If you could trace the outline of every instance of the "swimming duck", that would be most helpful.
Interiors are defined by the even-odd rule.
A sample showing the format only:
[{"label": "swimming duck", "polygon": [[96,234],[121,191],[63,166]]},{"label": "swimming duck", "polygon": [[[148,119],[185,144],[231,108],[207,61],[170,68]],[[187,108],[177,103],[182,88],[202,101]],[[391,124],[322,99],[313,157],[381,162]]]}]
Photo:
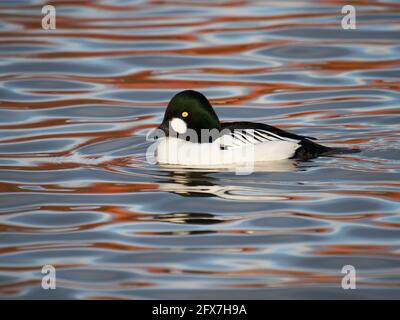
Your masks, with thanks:
[{"label": "swimming duck", "polygon": [[333,149],[314,142],[315,138],[297,135],[266,124],[241,121],[241,122],[221,122],[207,98],[199,92],[191,90],[185,90],[175,95],[168,104],[162,123],[158,128],[160,131],[153,136],[159,140],[156,149],[156,158],[159,164],[166,164],[190,166],[214,166],[218,165],[289,159],[308,159],[331,153]]}]

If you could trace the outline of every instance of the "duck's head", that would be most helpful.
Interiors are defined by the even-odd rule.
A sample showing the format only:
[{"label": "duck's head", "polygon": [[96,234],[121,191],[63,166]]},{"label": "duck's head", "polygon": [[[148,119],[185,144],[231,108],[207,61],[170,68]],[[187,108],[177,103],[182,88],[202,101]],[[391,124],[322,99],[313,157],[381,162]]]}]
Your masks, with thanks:
[{"label": "duck's head", "polygon": [[175,135],[182,135],[186,134],[188,130],[196,132],[196,133],[200,140],[202,129],[209,130],[215,129],[220,130],[221,127],[219,119],[207,98],[201,93],[191,90],[185,90],[175,95],[170,101],[165,112],[163,121],[158,128],[164,131],[166,136]]}]

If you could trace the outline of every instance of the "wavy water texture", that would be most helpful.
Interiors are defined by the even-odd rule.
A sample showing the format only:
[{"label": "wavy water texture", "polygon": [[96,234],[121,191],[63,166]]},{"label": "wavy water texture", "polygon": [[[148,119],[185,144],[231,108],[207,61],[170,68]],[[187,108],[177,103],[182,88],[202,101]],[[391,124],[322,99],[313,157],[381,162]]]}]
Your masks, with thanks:
[{"label": "wavy water texture", "polygon": [[[146,299],[213,298],[233,299],[300,298],[400,298],[400,12],[400,4],[394,1],[353,1],[357,11],[357,30],[341,29],[341,1],[118,1],[112,0],[52,1],[56,8],[56,30],[41,30],[43,0],[0,1],[0,298]],[[152,144],[145,136],[161,121],[166,104],[173,95],[183,89],[199,90],[209,97],[222,120],[264,122],[304,135],[318,137],[324,145],[362,149],[360,153],[320,158],[304,162],[289,161],[259,164],[251,175],[235,174],[234,170],[193,170],[157,166],[146,161],[146,150]],[[57,267],[57,290],[43,290],[41,268],[47,263]],[[357,272],[357,290],[342,290],[343,265],[353,265]]]}]

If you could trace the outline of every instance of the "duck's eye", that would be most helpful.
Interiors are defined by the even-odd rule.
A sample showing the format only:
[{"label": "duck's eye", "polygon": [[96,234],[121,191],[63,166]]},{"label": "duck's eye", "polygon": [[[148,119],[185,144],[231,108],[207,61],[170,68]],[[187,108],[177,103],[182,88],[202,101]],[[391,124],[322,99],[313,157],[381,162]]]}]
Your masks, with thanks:
[{"label": "duck's eye", "polygon": [[184,111],[186,112],[182,112],[182,114],[181,114],[183,118],[187,117],[189,115],[188,112]]}]

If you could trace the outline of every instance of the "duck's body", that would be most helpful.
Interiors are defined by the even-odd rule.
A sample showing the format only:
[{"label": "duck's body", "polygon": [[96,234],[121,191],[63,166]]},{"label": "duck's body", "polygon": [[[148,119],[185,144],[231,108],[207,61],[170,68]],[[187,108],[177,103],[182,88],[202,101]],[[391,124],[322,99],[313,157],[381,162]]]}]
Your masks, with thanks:
[{"label": "duck's body", "polygon": [[233,164],[235,163],[240,164],[248,162],[252,162],[267,161],[289,159],[295,152],[297,146],[290,142],[272,142],[259,144],[252,146],[245,146],[224,150],[220,149],[219,140],[212,143],[196,143],[188,142],[178,138],[165,138],[160,143],[157,149],[157,161],[162,164],[171,164],[191,166],[204,166]]},{"label": "duck's body", "polygon": [[[307,159],[331,152],[332,149],[313,142],[314,138],[296,135],[262,123],[240,122],[221,123],[207,99],[201,94],[195,91],[187,90],[175,95],[169,104],[162,123],[159,128],[163,131],[165,136],[161,137],[158,145],[156,158],[159,163],[192,166],[205,166],[290,159]],[[212,133],[207,135],[207,131]]]}]

